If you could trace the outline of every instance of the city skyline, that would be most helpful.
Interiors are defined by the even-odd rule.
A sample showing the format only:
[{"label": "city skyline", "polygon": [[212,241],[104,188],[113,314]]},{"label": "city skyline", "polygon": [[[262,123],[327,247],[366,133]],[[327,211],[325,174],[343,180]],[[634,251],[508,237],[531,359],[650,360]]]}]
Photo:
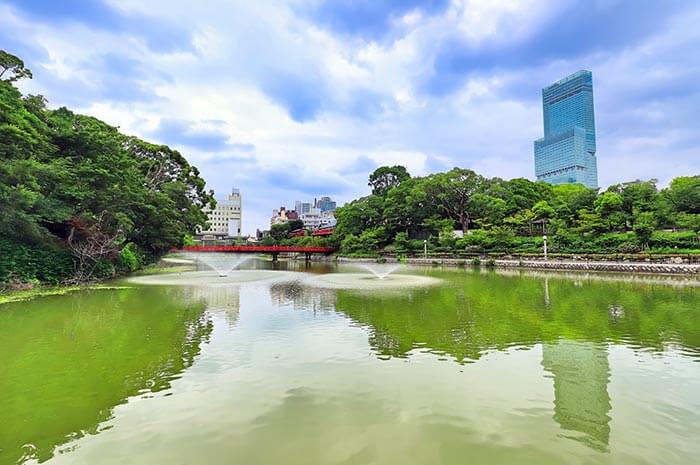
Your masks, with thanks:
[{"label": "city skyline", "polygon": [[540,90],[544,85],[582,68],[595,73],[599,185],[604,189],[611,183],[655,177],[663,187],[673,177],[700,172],[695,112],[700,105],[700,96],[696,91],[700,68],[687,65],[700,41],[695,25],[700,18],[700,5],[682,1],[534,2],[437,1],[433,2],[355,2],[291,1],[194,5],[190,2],[81,1],[53,2],[0,0],[0,38],[6,50],[21,57],[35,76],[18,84],[23,92],[44,95],[52,108],[65,105],[119,127],[120,131],[177,148],[201,171],[209,189],[225,193],[233,183],[245,193],[245,235],[268,223],[269,207],[325,191],[340,204],[368,193],[367,175],[380,165],[403,164],[415,176],[462,166],[489,176],[533,178],[532,141],[542,136]]}]

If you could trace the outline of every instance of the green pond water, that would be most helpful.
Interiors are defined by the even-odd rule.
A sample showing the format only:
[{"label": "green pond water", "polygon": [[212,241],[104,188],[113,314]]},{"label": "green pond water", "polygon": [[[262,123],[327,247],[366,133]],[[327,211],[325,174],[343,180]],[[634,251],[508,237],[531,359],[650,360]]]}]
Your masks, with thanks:
[{"label": "green pond water", "polygon": [[[294,278],[311,274],[349,271],[319,264],[281,280],[265,280],[215,286],[152,286],[131,284],[129,289],[84,291],[0,306],[0,464],[405,464],[691,464],[700,461],[700,292],[697,281],[686,282],[579,275],[531,274],[517,272],[431,269],[403,269],[395,272],[439,278],[440,284],[415,288],[355,290],[314,287]],[[247,266],[264,268],[272,265],[254,261]]]}]

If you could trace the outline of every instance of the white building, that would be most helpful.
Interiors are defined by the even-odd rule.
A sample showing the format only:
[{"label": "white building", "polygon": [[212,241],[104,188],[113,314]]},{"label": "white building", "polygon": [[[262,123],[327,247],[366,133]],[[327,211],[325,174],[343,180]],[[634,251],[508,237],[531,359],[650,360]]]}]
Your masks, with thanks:
[{"label": "white building", "polygon": [[333,211],[322,211],[318,208],[311,208],[308,213],[302,213],[299,217],[304,223],[304,227],[314,230],[321,228],[336,226],[336,220]]},{"label": "white building", "polygon": [[208,216],[208,228],[199,231],[198,235],[204,236],[227,237],[241,237],[242,219],[242,198],[239,189],[234,188],[229,196],[224,200],[217,199],[217,204],[214,210],[204,209]]}]

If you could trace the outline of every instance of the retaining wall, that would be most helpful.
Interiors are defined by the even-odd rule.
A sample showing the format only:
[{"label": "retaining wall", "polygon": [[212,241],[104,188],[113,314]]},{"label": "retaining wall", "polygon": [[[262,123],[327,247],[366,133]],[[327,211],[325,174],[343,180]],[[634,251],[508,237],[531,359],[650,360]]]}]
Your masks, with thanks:
[{"label": "retaining wall", "polygon": [[[565,270],[610,272],[635,273],[687,274],[700,276],[700,264],[691,264],[640,262],[585,261],[546,260],[522,260],[492,259],[493,265],[498,267],[538,269]],[[420,265],[464,266],[472,264],[471,260],[448,258],[427,258],[405,258],[405,263]],[[376,262],[376,260],[366,259],[357,259],[342,257],[338,257],[338,262]],[[492,260],[481,260],[481,266],[487,265]],[[387,259],[387,262],[397,262],[397,259]]]}]

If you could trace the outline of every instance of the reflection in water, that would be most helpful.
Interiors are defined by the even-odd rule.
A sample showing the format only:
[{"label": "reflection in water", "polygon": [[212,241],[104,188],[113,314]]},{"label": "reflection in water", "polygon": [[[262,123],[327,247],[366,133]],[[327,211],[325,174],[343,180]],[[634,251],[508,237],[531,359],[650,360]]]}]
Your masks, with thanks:
[{"label": "reflection in water", "polygon": [[5,305],[0,312],[0,340],[5,349],[0,351],[0,394],[0,463],[19,463],[32,458],[42,462],[52,457],[57,446],[84,435],[97,433],[99,424],[111,417],[113,408],[132,396],[163,391],[193,363],[212,328],[201,304],[192,305],[175,289],[149,288],[84,292]]},{"label": "reflection in water", "polygon": [[270,285],[270,294],[272,302],[279,306],[291,305],[296,310],[312,310],[313,312],[322,311],[328,312],[335,310],[336,300],[336,293],[328,289],[314,289],[307,286],[303,286],[296,282],[289,283],[279,283]]},{"label": "reflection in water", "polygon": [[597,450],[607,451],[610,433],[610,415],[611,403],[607,388],[610,376],[610,370],[608,361],[607,346],[602,344],[562,340],[554,344],[543,344],[542,366],[553,375],[554,393],[554,419],[564,430],[582,433],[581,437],[565,433],[565,437],[579,441]]},{"label": "reflection in water", "polygon": [[596,450],[607,451],[609,442],[611,401],[607,388],[610,377],[607,343],[621,342],[633,346],[663,350],[670,344],[679,344],[696,354],[700,345],[693,288],[674,289],[667,286],[647,286],[642,293],[638,285],[627,285],[616,282],[596,282],[583,288],[574,281],[544,277],[543,281],[527,277],[512,279],[492,273],[478,275],[479,279],[451,281],[456,285],[422,289],[402,294],[387,293],[370,296],[339,290],[337,308],[369,331],[369,342],[381,359],[410,357],[417,352],[431,352],[442,356],[447,355],[460,363],[476,361],[490,351],[541,344],[543,352],[542,365],[552,375],[554,392],[554,419],[565,432],[564,436],[578,441]]},{"label": "reflection in water", "polygon": [[[523,463],[682,464],[700,452],[692,436],[700,426],[697,401],[700,336],[698,329],[698,288],[563,278],[551,274],[503,276],[495,272],[425,269],[414,272],[440,279],[438,286],[388,291],[316,289],[296,278],[206,287],[154,287],[81,293],[0,307],[0,464],[35,460],[90,465],[110,460],[134,463],[284,463],[301,465],[340,463],[461,464]],[[290,264],[252,261],[245,265],[254,268],[286,267]],[[309,272],[305,264],[295,261],[292,265]]]},{"label": "reflection in water", "polygon": [[182,289],[184,299],[189,302],[196,302],[200,305],[204,305],[208,312],[222,315],[229,325],[231,327],[235,326],[240,314],[240,290],[238,286],[233,285],[231,286],[216,286],[186,287]]}]

